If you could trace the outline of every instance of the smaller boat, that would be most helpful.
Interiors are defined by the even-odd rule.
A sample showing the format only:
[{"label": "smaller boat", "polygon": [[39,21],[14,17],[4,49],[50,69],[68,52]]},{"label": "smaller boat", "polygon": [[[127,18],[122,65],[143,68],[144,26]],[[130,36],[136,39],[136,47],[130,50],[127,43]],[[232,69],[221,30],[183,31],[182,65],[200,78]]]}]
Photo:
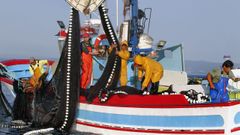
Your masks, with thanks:
[{"label": "smaller boat", "polygon": [[[16,80],[19,80],[25,78],[30,78],[31,76],[30,72],[29,71],[29,59],[11,59],[9,60],[5,60],[0,62],[0,79],[1,83],[0,88],[0,95],[6,109],[7,109],[8,113],[12,114],[12,112],[14,101],[16,97],[16,92],[14,91],[14,87],[17,87],[18,84],[14,84],[15,79]],[[51,70],[50,70],[48,78],[50,81],[52,74]],[[51,65],[55,62],[54,61],[50,60],[48,60],[50,65]]]},{"label": "smaller boat", "polygon": [[[8,72],[5,73],[10,73],[13,78],[18,79],[23,78],[27,78],[31,77],[31,75],[29,71],[29,59],[12,59],[8,60],[5,60],[0,62],[6,69]],[[50,66],[55,62],[52,60],[48,60],[48,61],[50,65]],[[49,80],[51,77],[51,73],[52,75],[51,67],[49,73],[50,73],[50,74],[48,78]],[[44,68],[46,68],[45,66]]]}]

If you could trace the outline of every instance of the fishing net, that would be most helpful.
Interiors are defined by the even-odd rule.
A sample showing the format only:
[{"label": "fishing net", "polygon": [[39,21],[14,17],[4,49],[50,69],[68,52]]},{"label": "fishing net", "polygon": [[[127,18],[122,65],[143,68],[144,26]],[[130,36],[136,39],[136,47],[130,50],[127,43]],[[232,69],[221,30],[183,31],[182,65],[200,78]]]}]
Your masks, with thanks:
[{"label": "fishing net", "polygon": [[[117,50],[113,49],[108,58],[108,60],[104,70],[101,76],[98,80],[98,81],[94,86],[90,88],[89,95],[88,93],[87,98],[88,102],[92,102],[93,99],[96,98],[101,90],[108,90],[116,88],[119,78],[120,73],[121,59],[116,55],[116,51]],[[117,45],[118,50],[119,48],[119,43],[113,28],[108,16],[105,7],[104,9],[104,5],[102,5],[99,7],[99,11],[103,27],[108,40],[111,46],[113,44]]]},{"label": "fishing net", "polygon": [[79,40],[80,34],[80,30],[79,15],[77,10],[73,9],[70,16],[69,26],[69,30],[67,38],[62,52],[60,58],[58,65],[54,74],[50,82],[46,82],[45,77],[41,77],[43,82],[40,89],[35,90],[35,96],[33,104],[34,105],[33,114],[34,114],[33,119],[33,126],[38,127],[54,127],[57,129],[67,131],[71,128],[73,122],[74,122],[77,103],[78,101],[80,70],[80,54],[79,50],[80,38]]}]

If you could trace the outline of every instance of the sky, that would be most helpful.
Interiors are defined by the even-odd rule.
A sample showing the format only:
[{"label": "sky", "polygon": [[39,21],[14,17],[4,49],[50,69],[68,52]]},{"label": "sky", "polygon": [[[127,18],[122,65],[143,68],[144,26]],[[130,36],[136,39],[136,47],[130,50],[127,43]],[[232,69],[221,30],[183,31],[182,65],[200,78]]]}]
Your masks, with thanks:
[{"label": "sky", "polygon": [[[240,64],[240,7],[239,9],[240,0],[159,0],[139,0],[139,8],[147,8],[151,7],[153,10],[149,35],[153,37],[155,45],[160,40],[167,40],[167,46],[182,44],[184,48],[184,55],[186,60],[191,60],[217,62],[223,62],[223,55],[231,55],[233,61]],[[63,0],[26,0],[22,1],[18,0],[1,1],[0,8],[0,58],[28,58],[33,56],[37,58],[59,58],[59,53],[56,34],[59,29],[56,20],[62,20],[67,26],[69,16],[70,6]],[[107,6],[109,7],[109,16],[114,26],[116,26],[116,14],[115,10],[116,0],[108,0]],[[86,18],[81,12],[80,19],[82,23]],[[120,22],[122,19],[122,7],[119,10]],[[120,6],[122,6],[122,0],[119,0]]]}]

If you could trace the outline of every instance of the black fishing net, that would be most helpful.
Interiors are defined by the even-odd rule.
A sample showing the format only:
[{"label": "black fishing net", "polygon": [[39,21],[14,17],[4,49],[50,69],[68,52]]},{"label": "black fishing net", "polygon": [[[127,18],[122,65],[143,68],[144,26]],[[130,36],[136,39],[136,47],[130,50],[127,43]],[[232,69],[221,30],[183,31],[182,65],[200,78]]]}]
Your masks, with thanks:
[{"label": "black fishing net", "polygon": [[[101,76],[98,80],[98,81],[94,86],[90,88],[89,95],[88,93],[87,98],[88,102],[92,102],[93,99],[97,97],[100,91],[104,89],[107,90],[113,89],[117,87],[117,85],[119,78],[120,73],[121,59],[116,55],[115,51],[117,50],[113,49],[108,58],[108,60],[102,75]],[[99,8],[99,11],[101,19],[102,25],[110,45],[115,44],[116,44],[118,49],[119,49],[119,43],[113,28],[106,11],[103,5],[102,4]]]},{"label": "black fishing net", "polygon": [[67,131],[70,129],[75,118],[76,108],[78,100],[79,91],[80,65],[80,47],[79,49],[80,41],[80,28],[79,15],[77,10],[72,9],[72,14],[70,15],[69,28],[68,34],[58,65],[54,74],[51,81],[45,85],[44,84],[40,90],[36,90],[34,103],[35,107],[34,114],[34,123],[40,124],[42,126],[46,125],[47,126],[51,125],[56,128]]}]

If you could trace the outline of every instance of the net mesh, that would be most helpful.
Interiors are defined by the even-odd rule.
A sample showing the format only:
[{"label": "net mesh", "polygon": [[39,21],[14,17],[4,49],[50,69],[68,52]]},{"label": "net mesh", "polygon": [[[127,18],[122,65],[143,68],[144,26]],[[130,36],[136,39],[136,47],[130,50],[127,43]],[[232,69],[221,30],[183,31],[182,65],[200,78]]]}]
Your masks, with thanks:
[{"label": "net mesh", "polygon": [[[75,117],[75,111],[78,99],[79,88],[80,68],[80,54],[79,50],[80,38],[79,40],[80,34],[80,30],[79,15],[77,10],[72,9],[72,13],[70,19],[69,28],[73,28],[69,32],[56,70],[50,82],[45,82],[39,90],[35,90],[34,108],[33,112],[34,116],[34,123],[37,127],[52,126],[56,128],[61,128],[59,129],[68,131],[71,127]],[[65,118],[67,114],[67,119]]]}]

